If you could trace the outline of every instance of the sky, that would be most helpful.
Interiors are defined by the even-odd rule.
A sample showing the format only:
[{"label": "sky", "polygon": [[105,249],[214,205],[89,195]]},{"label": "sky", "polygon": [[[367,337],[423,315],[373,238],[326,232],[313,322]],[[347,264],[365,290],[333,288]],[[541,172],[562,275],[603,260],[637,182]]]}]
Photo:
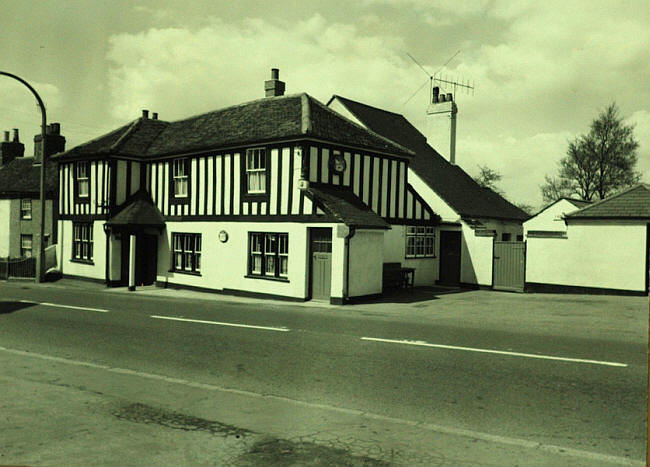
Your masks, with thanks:
[{"label": "sky", "polygon": [[[325,104],[333,93],[402,114],[425,134],[429,75],[473,83],[473,93],[455,92],[458,109],[456,162],[473,176],[481,164],[502,174],[500,187],[510,201],[539,207],[542,203],[539,187],[547,174],[553,176],[570,140],[588,131],[591,120],[614,101],[626,123],[634,125],[639,146],[637,168],[646,182],[650,182],[650,9],[646,0],[587,0],[557,1],[457,0],[259,1],[85,0],[3,0],[0,4],[0,70],[25,78],[45,100],[49,122],[60,122],[69,149],[139,117],[143,108],[158,113],[160,119],[171,121],[264,97],[263,85],[273,67],[279,68],[288,94],[306,92]],[[0,76],[0,131],[18,128],[28,156],[33,154],[33,135],[40,132],[40,115],[34,98],[22,84]]]}]

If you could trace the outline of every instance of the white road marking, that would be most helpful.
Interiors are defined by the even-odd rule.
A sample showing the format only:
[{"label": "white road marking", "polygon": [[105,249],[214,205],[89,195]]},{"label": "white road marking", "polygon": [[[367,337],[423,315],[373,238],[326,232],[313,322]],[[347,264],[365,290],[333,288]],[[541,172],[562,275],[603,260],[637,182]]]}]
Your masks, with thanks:
[{"label": "white road marking", "polygon": [[581,458],[604,463],[610,463],[620,465],[645,466],[645,462],[627,458],[531,441],[523,439],[494,435],[488,433],[450,427],[385,416],[364,411],[302,401],[285,397],[228,388],[150,373],[58,357],[12,349],[0,347],[0,351],[11,354],[35,358],[65,364],[102,370],[118,374],[135,376],[147,379],[182,385],[189,387],[234,394],[260,399],[280,401],[299,406],[364,417],[371,419],[409,426],[414,426],[432,432],[453,435],[495,443],[545,451],[558,455]]},{"label": "white road marking", "polygon": [[594,364],[618,367],[627,367],[628,365],[624,363],[613,362],[574,358],[562,357],[534,354],[494,350],[437,344],[433,344],[422,341],[402,340],[385,339],[369,337],[361,337],[362,340],[397,344],[401,344],[428,347],[484,353],[496,354],[512,356],[541,359],[562,361],[578,363],[583,363]]},{"label": "white road marking", "polygon": [[150,315],[151,318],[196,323],[218,325],[223,326],[236,327],[256,329],[276,331],[283,332],[287,332],[291,329],[284,327],[278,327],[262,326],[241,324],[202,320],[181,318],[177,317],[164,316],[154,315]]},{"label": "white road marking", "polygon": [[31,303],[29,304],[48,306],[64,308],[80,310],[92,311],[104,313],[108,313],[110,310],[95,308],[87,307],[83,307],[68,305],[51,303],[47,302],[38,302],[26,300],[20,300],[21,303]]}]

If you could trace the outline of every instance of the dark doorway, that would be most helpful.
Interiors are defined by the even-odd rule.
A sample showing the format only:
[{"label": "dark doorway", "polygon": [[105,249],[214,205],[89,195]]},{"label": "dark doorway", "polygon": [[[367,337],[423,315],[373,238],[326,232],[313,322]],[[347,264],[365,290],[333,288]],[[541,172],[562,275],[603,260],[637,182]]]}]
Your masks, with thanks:
[{"label": "dark doorway", "polygon": [[329,301],[331,294],[331,263],[332,241],[332,232],[331,228],[310,228],[310,268],[311,272],[310,277],[310,295],[313,300],[324,300]]},{"label": "dark doorway", "polygon": [[[135,271],[135,286],[148,285],[155,283],[157,272],[157,246],[158,236],[141,233],[136,233],[136,240]],[[121,236],[121,265],[120,269],[121,275],[119,285],[124,286],[128,285],[129,273],[129,265],[130,235],[124,232]]]},{"label": "dark doorway", "polygon": [[458,286],[460,282],[461,252],[461,231],[440,231],[440,245],[439,284],[453,286]]}]

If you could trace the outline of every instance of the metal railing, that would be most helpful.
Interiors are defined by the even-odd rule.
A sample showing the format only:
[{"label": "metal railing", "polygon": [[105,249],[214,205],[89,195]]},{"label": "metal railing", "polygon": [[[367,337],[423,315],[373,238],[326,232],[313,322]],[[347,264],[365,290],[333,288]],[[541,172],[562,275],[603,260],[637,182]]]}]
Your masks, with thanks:
[{"label": "metal railing", "polygon": [[24,278],[35,278],[36,268],[36,258],[32,257],[27,258],[11,259],[0,259],[0,279],[8,279],[9,277]]}]

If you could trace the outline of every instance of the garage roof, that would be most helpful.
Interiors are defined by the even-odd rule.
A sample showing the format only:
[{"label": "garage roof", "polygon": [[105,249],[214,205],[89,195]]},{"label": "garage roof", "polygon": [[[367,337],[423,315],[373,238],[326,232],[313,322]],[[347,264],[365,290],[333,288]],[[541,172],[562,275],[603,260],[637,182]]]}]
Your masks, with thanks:
[{"label": "garage roof", "polygon": [[642,183],[610,197],[597,202],[565,216],[567,220],[576,219],[650,219],[650,185]]}]

